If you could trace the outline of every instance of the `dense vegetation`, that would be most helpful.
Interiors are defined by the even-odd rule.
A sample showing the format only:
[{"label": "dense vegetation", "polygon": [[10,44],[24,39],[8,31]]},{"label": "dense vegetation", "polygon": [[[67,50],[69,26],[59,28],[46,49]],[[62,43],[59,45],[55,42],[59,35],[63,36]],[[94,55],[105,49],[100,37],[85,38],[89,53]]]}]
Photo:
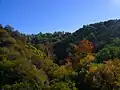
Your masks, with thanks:
[{"label": "dense vegetation", "polygon": [[120,88],[120,20],[108,20],[110,21],[101,22],[89,25],[85,25],[74,33],[65,32],[45,33],[46,34],[41,33],[29,35],[26,35],[22,33],[8,25],[4,27],[0,24],[0,89],[9,90],[119,90]]}]

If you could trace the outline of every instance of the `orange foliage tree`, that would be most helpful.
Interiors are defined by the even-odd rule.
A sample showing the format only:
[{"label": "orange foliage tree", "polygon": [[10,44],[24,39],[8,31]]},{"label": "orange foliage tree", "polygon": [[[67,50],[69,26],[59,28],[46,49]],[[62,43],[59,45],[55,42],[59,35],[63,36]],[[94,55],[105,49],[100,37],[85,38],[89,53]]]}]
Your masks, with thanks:
[{"label": "orange foliage tree", "polygon": [[86,52],[90,53],[93,52],[94,47],[93,43],[88,40],[84,40],[80,41],[80,43],[78,44],[78,48],[80,52]]},{"label": "orange foliage tree", "polygon": [[[77,45],[74,46],[74,49],[75,49],[75,57],[74,56],[72,57],[71,56],[68,56],[65,58],[65,61],[66,63],[65,64],[70,64],[70,63],[74,64],[73,66],[76,65],[77,63],[79,63],[80,59],[84,58],[87,60],[86,62],[89,62],[94,59],[93,55],[92,55],[93,49],[94,49],[94,46],[92,42],[89,41],[89,40],[82,40],[82,41],[80,41],[80,43]],[[85,54],[85,56],[82,53],[84,53],[84,52],[88,54]],[[86,58],[85,57],[86,57]],[[71,60],[72,59],[72,60]]]},{"label": "orange foliage tree", "polygon": [[92,53],[94,49],[94,44],[88,40],[82,40],[82,42],[81,40],[77,46],[76,44],[74,50],[75,48],[75,56],[72,57],[73,60],[72,61],[73,67],[77,67],[75,66],[80,63],[80,60],[85,61],[85,63],[90,63],[94,58],[93,54]]}]

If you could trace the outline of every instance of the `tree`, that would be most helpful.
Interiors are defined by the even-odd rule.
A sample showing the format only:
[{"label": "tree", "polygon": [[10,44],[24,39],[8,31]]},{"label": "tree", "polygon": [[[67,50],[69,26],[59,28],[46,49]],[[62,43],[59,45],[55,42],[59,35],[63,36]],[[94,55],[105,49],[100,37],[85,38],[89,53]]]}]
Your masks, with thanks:
[{"label": "tree", "polygon": [[3,27],[1,23],[0,25],[0,29],[3,29]]},{"label": "tree", "polygon": [[105,46],[105,47],[96,54],[96,62],[99,63],[104,63],[102,62],[110,59],[118,58],[120,54],[120,47],[108,45]]},{"label": "tree", "polygon": [[3,28],[9,32],[11,32],[15,29],[9,25],[7,25]]},{"label": "tree", "polygon": [[[89,72],[87,76],[86,74],[85,82],[90,85],[88,86],[93,90],[118,90],[120,87],[120,61],[119,59],[116,59],[107,61],[106,62],[105,64],[95,64],[89,67],[93,68],[91,67],[95,68],[92,70],[96,70],[93,72]],[[97,65],[97,69],[96,67]]]},{"label": "tree", "polygon": [[92,52],[94,48],[93,43],[87,40],[83,40],[81,41],[80,42],[78,46],[79,48],[80,53],[81,52]]}]

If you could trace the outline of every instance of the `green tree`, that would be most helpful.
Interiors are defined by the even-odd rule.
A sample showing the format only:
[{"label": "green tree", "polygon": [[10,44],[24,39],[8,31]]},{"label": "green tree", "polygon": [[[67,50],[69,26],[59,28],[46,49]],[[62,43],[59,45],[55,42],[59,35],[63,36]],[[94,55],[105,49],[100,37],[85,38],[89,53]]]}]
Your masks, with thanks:
[{"label": "green tree", "polygon": [[120,47],[116,46],[106,45],[108,46],[106,46],[96,54],[96,62],[101,63],[104,61],[111,59],[118,58],[120,53]]}]

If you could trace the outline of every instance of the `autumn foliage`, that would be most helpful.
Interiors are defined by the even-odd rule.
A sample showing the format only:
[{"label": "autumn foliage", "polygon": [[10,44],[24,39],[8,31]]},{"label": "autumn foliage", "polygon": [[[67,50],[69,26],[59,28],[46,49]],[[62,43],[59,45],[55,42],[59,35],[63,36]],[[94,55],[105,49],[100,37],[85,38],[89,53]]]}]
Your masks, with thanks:
[{"label": "autumn foliage", "polygon": [[72,63],[72,66],[73,68],[77,66],[77,64],[82,63],[87,63],[85,64],[92,62],[93,61],[95,57],[94,57],[92,52],[93,52],[94,47],[93,43],[88,40],[82,40],[82,42],[81,40],[79,44],[75,46],[76,52],[75,51],[75,56],[69,57],[71,56],[67,56],[65,59],[66,63],[64,64],[68,64]]},{"label": "autumn foliage", "polygon": [[83,40],[81,41],[80,41],[79,45],[78,45],[80,53],[81,52],[89,52],[89,53],[93,52],[94,47],[93,43],[88,40]]},{"label": "autumn foliage", "polygon": [[[42,34],[42,33],[35,35],[28,35],[20,34],[20,33],[16,31],[12,31],[12,28],[8,27],[5,29],[0,27],[0,75],[1,73],[0,82],[0,90],[4,89],[5,90],[60,90],[119,90],[120,88],[120,38],[112,38],[113,40],[109,42],[101,39],[108,35],[108,32],[107,35],[99,36],[100,34],[97,30],[96,28],[96,33],[92,31],[93,27],[84,28],[85,31],[83,32],[78,33],[77,38],[75,33],[74,35],[76,36],[70,36],[74,34],[72,34],[66,33],[68,34],[60,33],[48,34],[50,33]],[[74,44],[82,38],[86,38],[87,35],[88,40],[81,40],[78,44]],[[105,44],[104,47],[99,47],[98,43],[102,44],[100,45]],[[99,50],[95,52],[94,51],[97,47]],[[102,41],[96,41],[100,39]]]}]

